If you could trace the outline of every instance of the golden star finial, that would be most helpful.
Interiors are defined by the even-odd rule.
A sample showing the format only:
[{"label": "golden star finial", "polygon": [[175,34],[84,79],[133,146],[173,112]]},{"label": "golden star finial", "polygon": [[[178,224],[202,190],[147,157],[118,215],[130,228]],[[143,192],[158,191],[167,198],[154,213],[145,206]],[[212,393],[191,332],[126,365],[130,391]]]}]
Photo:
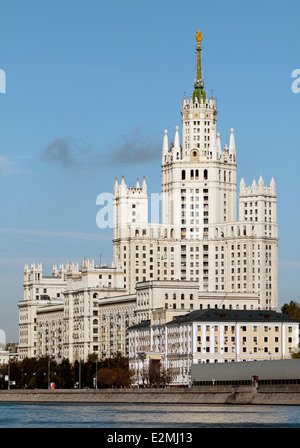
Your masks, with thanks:
[{"label": "golden star finial", "polygon": [[200,31],[199,29],[195,35],[195,37],[198,43],[198,48],[199,48],[203,37],[201,32]]}]

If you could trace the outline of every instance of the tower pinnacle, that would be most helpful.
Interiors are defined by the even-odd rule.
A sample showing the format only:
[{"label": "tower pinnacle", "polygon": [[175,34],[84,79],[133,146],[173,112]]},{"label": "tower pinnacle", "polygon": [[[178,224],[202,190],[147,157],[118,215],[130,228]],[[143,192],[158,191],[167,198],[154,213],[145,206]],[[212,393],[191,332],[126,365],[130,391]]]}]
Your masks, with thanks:
[{"label": "tower pinnacle", "polygon": [[198,101],[198,102],[205,101],[206,97],[206,94],[204,90],[204,84],[202,78],[201,54],[202,49],[201,48],[201,43],[203,36],[199,29],[194,37],[196,38],[198,45],[196,50],[197,54],[197,61],[196,80],[194,86],[195,89],[192,96],[193,101],[194,103],[197,97]]}]

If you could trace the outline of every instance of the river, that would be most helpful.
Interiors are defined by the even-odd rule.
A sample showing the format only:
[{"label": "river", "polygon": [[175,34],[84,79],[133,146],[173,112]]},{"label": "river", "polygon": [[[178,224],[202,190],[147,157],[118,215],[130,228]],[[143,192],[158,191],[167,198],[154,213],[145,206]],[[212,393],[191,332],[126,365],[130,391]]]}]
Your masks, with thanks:
[{"label": "river", "polygon": [[159,428],[163,429],[174,428],[300,428],[300,406],[289,406],[227,405],[191,405],[131,404],[127,405],[121,404],[49,404],[9,403],[0,403],[0,428],[141,428]]}]

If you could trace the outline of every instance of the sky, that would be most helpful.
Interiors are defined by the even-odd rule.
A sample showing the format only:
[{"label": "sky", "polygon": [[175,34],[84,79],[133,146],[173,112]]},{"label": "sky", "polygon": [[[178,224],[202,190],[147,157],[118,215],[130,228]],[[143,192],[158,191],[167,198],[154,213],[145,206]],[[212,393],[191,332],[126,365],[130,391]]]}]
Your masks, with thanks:
[{"label": "sky", "polygon": [[247,186],[261,175],[268,186],[274,175],[278,198],[279,252],[279,307],[291,300],[300,301],[300,210],[299,206],[300,126],[300,4],[299,0],[229,1],[132,0],[111,2],[98,0],[0,0],[0,295],[0,328],[5,332],[7,341],[18,342],[18,303],[23,297],[23,272],[25,264],[42,263],[44,275],[50,275],[53,265],[65,264],[70,261],[81,263],[84,257],[112,264],[112,228],[99,228],[96,218],[100,208],[96,198],[104,193],[112,194],[115,179],[124,175],[127,185],[135,186],[136,178],[146,177],[149,195],[160,192],[160,164],[164,129],[168,130],[169,142],[173,141],[176,125],[181,130],[181,107],[183,97],[192,95],[195,76],[195,33],[199,28],[203,35],[202,67],[206,93],[217,97],[218,117],[217,129],[221,135],[222,148],[229,143],[230,127],[234,127],[237,152],[237,183],[243,175]]}]

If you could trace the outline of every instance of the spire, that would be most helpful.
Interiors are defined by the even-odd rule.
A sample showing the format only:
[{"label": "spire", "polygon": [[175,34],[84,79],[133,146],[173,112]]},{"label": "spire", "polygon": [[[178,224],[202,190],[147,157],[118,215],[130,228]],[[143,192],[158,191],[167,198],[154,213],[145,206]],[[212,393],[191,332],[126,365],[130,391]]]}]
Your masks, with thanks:
[{"label": "spire", "polygon": [[145,176],[143,176],[142,189],[145,191],[147,191],[147,186],[145,178]]},{"label": "spire", "polygon": [[263,188],[264,186],[264,182],[262,176],[261,174],[258,182],[258,186]]},{"label": "spire", "polygon": [[270,187],[273,193],[276,194],[276,186],[275,181],[273,176],[272,176],[270,184]]},{"label": "spire", "polygon": [[177,125],[175,128],[175,132],[174,145],[172,151],[173,157],[173,161],[179,161],[181,158],[181,151],[179,133],[179,128]]},{"label": "spire", "polygon": [[235,143],[234,130],[235,129],[231,128],[230,133],[230,139],[229,146],[229,150],[233,152],[235,151]]},{"label": "spire", "polygon": [[240,192],[241,194],[244,190],[246,185],[245,182],[243,175],[240,182]]},{"label": "spire", "polygon": [[120,184],[119,185],[119,189],[118,191],[120,196],[125,195],[123,194],[127,194],[126,193],[127,188],[124,180],[124,175],[122,175],[122,179]]},{"label": "spire", "polygon": [[201,52],[202,50],[201,48],[202,34],[199,29],[195,36],[196,39],[198,44],[197,46],[196,53],[197,59],[196,80],[194,86],[195,89],[193,93],[192,98],[192,99],[194,103],[197,97],[199,103],[206,100],[206,94],[204,90],[204,84],[202,78]]},{"label": "spire", "polygon": [[119,190],[118,185],[117,177],[115,177],[114,191],[115,195],[118,191]]},{"label": "spire", "polygon": [[139,181],[139,180],[137,177],[136,186],[135,188],[138,189],[140,188]]},{"label": "spire", "polygon": [[163,153],[167,153],[169,148],[168,143],[168,132],[166,129],[164,132],[163,148]]},{"label": "spire", "polygon": [[168,132],[166,129],[164,132],[163,146],[162,151],[162,164],[164,164],[167,160],[167,156],[169,147],[168,142]]},{"label": "spire", "polygon": [[179,132],[179,128],[177,125],[175,128],[174,148],[176,148],[176,149],[180,147]]}]

